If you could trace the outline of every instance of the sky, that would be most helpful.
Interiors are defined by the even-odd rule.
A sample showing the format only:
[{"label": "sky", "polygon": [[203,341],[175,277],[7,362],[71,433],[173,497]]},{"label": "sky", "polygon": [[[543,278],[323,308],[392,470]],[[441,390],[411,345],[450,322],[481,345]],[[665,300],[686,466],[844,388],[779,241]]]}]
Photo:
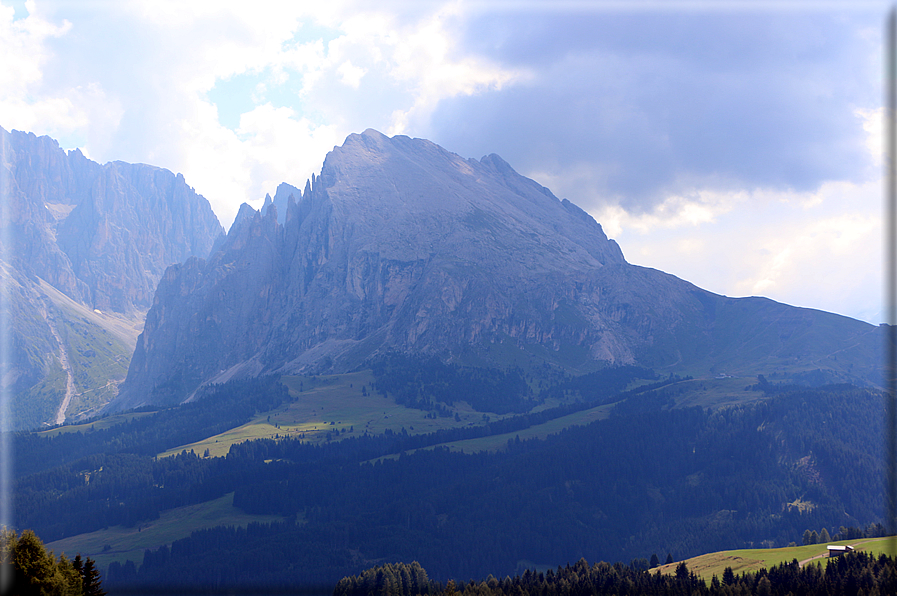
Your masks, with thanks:
[{"label": "sky", "polygon": [[877,324],[882,321],[882,105],[884,2],[603,1],[327,2],[214,1],[0,0],[0,127],[52,136],[66,149],[80,148],[91,160],[150,163],[180,174],[209,201],[224,227],[229,227],[243,201],[257,208],[281,181],[300,187],[321,168],[325,154],[351,134],[367,129],[428,139],[466,158],[497,153],[517,170],[589,212],[620,245],[628,262],[665,271],[726,296],[765,296],[781,302],[830,311]]}]

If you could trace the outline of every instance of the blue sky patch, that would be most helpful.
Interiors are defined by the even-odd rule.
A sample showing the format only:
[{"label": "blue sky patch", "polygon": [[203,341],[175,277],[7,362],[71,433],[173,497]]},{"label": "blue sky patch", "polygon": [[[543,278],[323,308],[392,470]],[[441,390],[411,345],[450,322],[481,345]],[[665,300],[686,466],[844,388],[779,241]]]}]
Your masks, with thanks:
[{"label": "blue sky patch", "polygon": [[5,0],[1,3],[6,6],[11,6],[14,10],[14,15],[13,20],[15,21],[23,19],[28,17],[29,13],[26,7],[25,0]]},{"label": "blue sky patch", "polygon": [[260,83],[265,83],[266,77],[264,73],[247,73],[234,76],[228,79],[217,81],[214,87],[207,94],[209,100],[217,106],[219,123],[227,128],[235,131],[239,126],[241,115],[254,109],[257,104],[253,101],[253,97],[258,97],[257,89]]}]

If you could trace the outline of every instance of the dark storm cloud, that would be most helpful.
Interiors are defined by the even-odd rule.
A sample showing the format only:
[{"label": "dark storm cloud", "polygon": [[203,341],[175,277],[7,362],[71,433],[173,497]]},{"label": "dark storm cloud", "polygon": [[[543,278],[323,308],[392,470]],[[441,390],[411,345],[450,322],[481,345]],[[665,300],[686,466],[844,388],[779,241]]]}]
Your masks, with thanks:
[{"label": "dark storm cloud", "polygon": [[564,165],[587,164],[595,173],[596,192],[619,200],[630,209],[648,208],[668,192],[682,190],[693,184],[718,188],[769,187],[811,191],[825,180],[862,180],[872,174],[862,124],[853,110],[876,108],[880,102],[879,38],[880,18],[874,15],[815,12],[748,12],[628,14],[595,12],[580,14],[486,14],[467,22],[462,47],[508,68],[528,69],[535,78],[494,92],[443,101],[432,117],[430,138],[467,156],[498,152],[518,170],[562,172]]}]

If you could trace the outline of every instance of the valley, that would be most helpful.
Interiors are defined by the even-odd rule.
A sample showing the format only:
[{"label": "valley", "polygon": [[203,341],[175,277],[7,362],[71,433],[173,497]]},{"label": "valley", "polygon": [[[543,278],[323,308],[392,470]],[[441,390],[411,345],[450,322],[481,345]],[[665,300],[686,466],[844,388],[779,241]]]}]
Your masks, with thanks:
[{"label": "valley", "polygon": [[158,519],[144,522],[135,527],[116,526],[48,543],[47,547],[58,553],[81,553],[94,559],[101,568],[107,569],[111,562],[123,564],[128,560],[142,562],[144,550],[157,549],[163,545],[168,545],[177,540],[189,537],[192,532],[222,526],[245,527],[252,523],[262,524],[282,520],[282,516],[260,515],[248,515],[233,506],[233,492],[220,497],[200,504],[184,506],[165,511]]}]

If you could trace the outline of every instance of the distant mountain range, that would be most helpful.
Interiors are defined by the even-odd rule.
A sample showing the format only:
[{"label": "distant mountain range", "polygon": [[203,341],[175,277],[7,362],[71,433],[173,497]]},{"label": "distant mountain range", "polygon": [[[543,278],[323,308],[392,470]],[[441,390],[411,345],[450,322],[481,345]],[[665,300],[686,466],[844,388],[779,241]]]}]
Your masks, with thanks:
[{"label": "distant mountain range", "polygon": [[0,198],[3,202],[3,216],[0,225],[0,269],[4,278],[2,305],[10,325],[11,365],[1,382],[13,394],[12,411],[16,426],[26,428],[66,420],[81,413],[94,412],[117,394],[117,384],[123,379],[146,312],[152,304],[155,288],[166,267],[194,256],[207,257],[224,232],[208,202],[185,183],[183,176],[148,165],[115,162],[99,165],[77,151],[64,152],[53,139],[0,128]]},{"label": "distant mountain range", "polygon": [[[343,372],[364,366],[373,358],[394,353],[430,357],[468,366],[552,368],[580,374],[614,364],[636,364],[667,372],[694,374],[813,374],[828,381],[879,382],[881,335],[873,325],[829,313],[784,305],[762,298],[729,298],[713,294],[668,274],[627,263],[619,247],[585,211],[517,173],[497,155],[466,160],[426,140],[386,136],[369,129],[353,135],[327,155],[320,175],[311,179],[302,191],[284,183],[258,212],[244,204],[225,240],[206,258],[196,249],[163,274],[120,392],[109,409],[121,409],[150,403],[171,404],[186,400],[200,385],[267,374]],[[214,233],[201,246],[211,247]]]}]

